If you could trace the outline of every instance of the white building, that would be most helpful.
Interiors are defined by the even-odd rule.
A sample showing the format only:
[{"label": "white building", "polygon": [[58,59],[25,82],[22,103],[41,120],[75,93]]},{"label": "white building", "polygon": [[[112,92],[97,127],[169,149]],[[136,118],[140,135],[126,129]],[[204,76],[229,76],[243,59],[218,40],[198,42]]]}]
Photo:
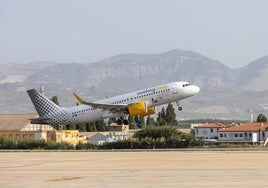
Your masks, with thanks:
[{"label": "white building", "polygon": [[230,125],[219,123],[205,123],[207,124],[203,124],[195,126],[194,125],[195,132],[195,136],[196,138],[211,139],[218,139],[218,131],[221,129],[226,128],[232,126]]},{"label": "white building", "polygon": [[82,132],[81,131],[80,136],[88,138],[87,139],[88,143],[100,145],[107,142],[114,142],[122,140],[124,140],[128,139],[129,136],[127,132]]},{"label": "white building", "polygon": [[247,123],[249,124],[244,124],[233,126],[228,128],[222,129],[218,131],[218,139],[219,141],[234,142],[254,142],[263,143],[268,137],[268,123]]}]

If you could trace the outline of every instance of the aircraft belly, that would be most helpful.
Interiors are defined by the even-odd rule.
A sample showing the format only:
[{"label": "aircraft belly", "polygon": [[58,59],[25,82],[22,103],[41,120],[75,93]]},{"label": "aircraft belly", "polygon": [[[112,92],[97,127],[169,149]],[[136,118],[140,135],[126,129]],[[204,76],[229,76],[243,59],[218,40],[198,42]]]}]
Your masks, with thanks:
[{"label": "aircraft belly", "polygon": [[154,105],[156,106],[159,105],[165,104],[170,102],[174,102],[179,100],[179,96],[178,93],[174,94],[175,93],[168,93],[166,94],[161,94],[156,97],[157,101]]},{"label": "aircraft belly", "polygon": [[102,113],[101,117],[105,119],[106,118],[111,118],[116,117],[117,114],[111,113],[109,111],[106,111],[102,112]]},{"label": "aircraft belly", "polygon": [[102,118],[102,114],[101,111],[103,110],[91,110],[91,111],[75,114],[73,114],[71,118],[66,121],[65,124],[80,123],[88,123],[100,120],[100,119],[104,119]]},{"label": "aircraft belly", "polygon": [[101,110],[92,110],[94,111],[89,111],[91,112],[83,114],[82,113],[81,118],[79,118],[79,121],[84,122],[91,122],[96,121],[102,119],[101,112]]}]

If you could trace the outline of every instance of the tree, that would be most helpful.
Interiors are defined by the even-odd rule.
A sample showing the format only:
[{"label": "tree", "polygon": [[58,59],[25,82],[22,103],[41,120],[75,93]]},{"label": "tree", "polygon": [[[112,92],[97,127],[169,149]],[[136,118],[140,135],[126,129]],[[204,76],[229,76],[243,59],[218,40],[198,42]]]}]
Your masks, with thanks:
[{"label": "tree", "polygon": [[53,96],[50,100],[53,102],[57,105],[59,105],[58,99],[57,96]]},{"label": "tree", "polygon": [[86,132],[86,124],[84,123],[80,123],[78,126],[78,130],[81,132]]},{"label": "tree", "polygon": [[140,127],[139,116],[134,116],[134,122],[135,122],[137,127],[140,128],[142,127]]},{"label": "tree", "polygon": [[107,131],[108,129],[105,122],[103,121],[105,120],[98,120],[100,121],[96,121],[95,124],[98,132],[99,131]]},{"label": "tree", "polygon": [[86,130],[86,132],[90,132],[90,124],[88,123],[85,124]]},{"label": "tree", "polygon": [[144,116],[135,116],[134,119],[135,122],[137,127],[140,128],[144,128],[146,124],[145,125],[145,121]]},{"label": "tree", "polygon": [[167,125],[167,123],[165,119],[166,119],[166,112],[164,108],[162,108],[162,109],[158,114],[157,120],[156,121],[156,125],[159,126],[163,126]]},{"label": "tree", "polygon": [[132,129],[137,129],[138,128],[136,123],[135,122],[134,117],[132,116],[128,116],[129,128]]},{"label": "tree", "polygon": [[86,128],[90,131],[88,132],[96,132],[97,130],[95,123],[96,122],[92,122],[88,124],[88,128]]},{"label": "tree", "polygon": [[154,118],[153,118],[149,116],[148,116],[146,120],[146,126],[154,126],[155,125],[155,121]]},{"label": "tree", "polygon": [[108,121],[108,125],[110,125],[112,123],[116,123],[116,118],[109,118]]},{"label": "tree", "polygon": [[139,116],[140,127],[143,128],[146,126],[145,120],[144,116]]},{"label": "tree", "polygon": [[257,122],[267,122],[267,117],[263,114],[259,114],[257,118]]},{"label": "tree", "polygon": [[67,130],[75,130],[76,128],[76,124],[67,124],[66,127]]},{"label": "tree", "polygon": [[166,121],[168,125],[175,126],[176,126],[178,122],[177,123],[175,111],[172,104],[170,103],[169,103],[166,109],[165,118]]},{"label": "tree", "polygon": [[141,139],[148,138],[157,139],[166,138],[164,139],[176,138],[180,137],[182,133],[178,131],[173,127],[169,126],[163,126],[159,127],[147,127],[136,132],[133,137],[136,138]]}]

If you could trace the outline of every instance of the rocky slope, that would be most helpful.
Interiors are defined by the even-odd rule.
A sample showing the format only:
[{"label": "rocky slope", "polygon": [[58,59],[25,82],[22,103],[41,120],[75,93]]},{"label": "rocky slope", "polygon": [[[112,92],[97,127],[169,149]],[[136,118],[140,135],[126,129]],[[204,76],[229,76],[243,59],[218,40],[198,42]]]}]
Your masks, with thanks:
[{"label": "rocky slope", "polygon": [[196,117],[203,116],[217,115],[229,118],[234,114],[238,117],[245,118],[250,108],[255,108],[257,112],[262,110],[259,104],[268,101],[266,95],[268,75],[268,56],[259,59],[242,68],[233,70],[218,61],[209,58],[195,52],[179,50],[172,50],[161,54],[124,54],[108,58],[98,62],[85,64],[74,63],[66,64],[62,64],[54,62],[38,62],[26,64],[7,64],[1,65],[0,74],[0,113],[25,113],[30,111],[34,111],[25,91],[29,88],[33,87],[37,88],[41,85],[45,86],[47,94],[51,96],[58,95],[59,99],[63,106],[74,105],[75,101],[72,96],[73,91],[79,92],[82,96],[86,96],[88,100],[92,100],[101,98],[107,95],[111,96],[120,93],[173,81],[185,80],[200,86],[202,90],[198,96],[185,100],[185,109],[191,109],[187,114],[180,114],[186,117],[195,114]]}]

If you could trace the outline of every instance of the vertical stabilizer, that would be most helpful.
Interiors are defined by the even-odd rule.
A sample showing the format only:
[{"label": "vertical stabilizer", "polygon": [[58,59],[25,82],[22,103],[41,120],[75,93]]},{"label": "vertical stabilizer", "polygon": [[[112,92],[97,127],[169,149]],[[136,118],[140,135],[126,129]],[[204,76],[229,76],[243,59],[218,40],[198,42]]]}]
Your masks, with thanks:
[{"label": "vertical stabilizer", "polygon": [[57,112],[61,110],[61,108],[49,99],[35,89],[29,89],[31,90],[27,90],[27,92],[32,101],[37,112],[40,117],[45,117],[49,114]]}]

